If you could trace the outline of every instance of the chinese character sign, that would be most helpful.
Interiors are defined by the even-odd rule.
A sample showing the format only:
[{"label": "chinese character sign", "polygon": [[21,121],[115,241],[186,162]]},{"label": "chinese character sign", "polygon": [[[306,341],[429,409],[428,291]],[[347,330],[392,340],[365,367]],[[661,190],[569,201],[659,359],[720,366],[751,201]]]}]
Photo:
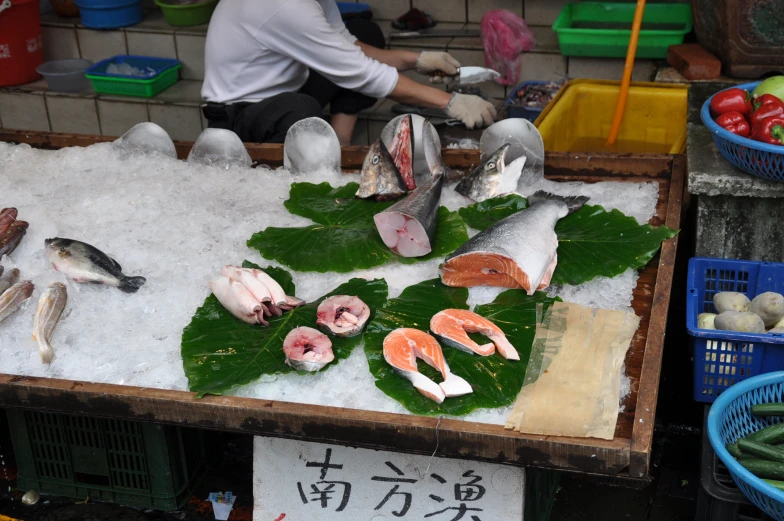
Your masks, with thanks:
[{"label": "chinese character sign", "polygon": [[254,443],[254,519],[318,520],[369,521],[398,520],[471,521],[523,520],[524,469],[493,464],[352,448],[300,441],[257,437]]}]

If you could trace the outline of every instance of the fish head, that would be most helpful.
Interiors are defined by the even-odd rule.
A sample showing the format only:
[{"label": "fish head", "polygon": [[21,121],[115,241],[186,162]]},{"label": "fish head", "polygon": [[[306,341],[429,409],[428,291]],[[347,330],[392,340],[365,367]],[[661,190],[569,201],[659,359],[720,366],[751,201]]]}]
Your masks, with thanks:
[{"label": "fish head", "polygon": [[486,159],[482,167],[486,175],[497,175],[503,172],[505,164],[505,156],[511,145],[507,143],[503,145]]},{"label": "fish head", "polygon": [[366,198],[374,196],[378,198],[391,197],[396,197],[405,193],[406,189],[403,179],[385,145],[379,137],[370,148],[365,158],[361,172],[361,178],[360,187],[356,195],[361,198]]},{"label": "fish head", "polygon": [[64,259],[69,257],[72,255],[69,247],[73,241],[68,239],[54,238],[45,240],[45,248],[47,257],[53,262],[57,259]]}]

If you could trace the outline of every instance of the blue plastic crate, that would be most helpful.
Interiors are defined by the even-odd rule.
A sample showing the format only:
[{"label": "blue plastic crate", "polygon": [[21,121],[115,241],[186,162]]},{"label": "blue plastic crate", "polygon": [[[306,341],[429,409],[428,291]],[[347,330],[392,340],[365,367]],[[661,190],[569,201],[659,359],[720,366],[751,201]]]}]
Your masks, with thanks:
[{"label": "blue plastic crate", "polygon": [[[711,116],[709,105],[713,95],[703,104],[700,115],[702,122],[711,132],[715,144],[722,156],[733,165],[752,175],[774,181],[784,181],[784,145],[775,145],[764,143],[734,134],[720,127]],[[751,93],[760,82],[753,82],[739,85],[735,88],[747,89]]]},{"label": "blue plastic crate", "polygon": [[364,12],[371,11],[369,4],[365,3],[336,2],[338,6],[340,14],[352,14]]},{"label": "blue plastic crate", "polygon": [[780,417],[756,417],[751,415],[750,409],[753,404],[765,403],[784,402],[784,372],[776,372],[753,377],[726,390],[715,402],[708,415],[708,436],[711,444],[718,457],[727,468],[738,487],[749,500],[768,515],[777,520],[784,521],[784,492],[777,489],[755,476],[736,461],[726,449],[726,444],[735,442],[741,437],[748,435],[772,424],[780,423],[784,418]]},{"label": "blue plastic crate", "polygon": [[142,21],[144,17],[141,0],[74,0],[80,11],[81,22],[85,27],[97,29],[115,29],[125,27],[136,24]]},{"label": "blue plastic crate", "polygon": [[694,383],[693,396],[696,401],[711,403],[726,389],[738,382],[760,374],[784,369],[784,335],[756,334],[699,329],[697,318],[700,313],[716,313],[712,300],[716,292],[733,291],[746,294],[750,299],[761,293],[768,291],[784,293],[784,264],[694,257],[689,263],[687,298],[687,330],[694,339]]},{"label": "blue plastic crate", "polygon": [[549,83],[544,81],[526,81],[517,86],[507,98],[505,102],[507,109],[507,114],[509,118],[521,118],[533,122],[535,121],[544,109],[544,108],[525,107],[514,103],[518,93],[530,85],[540,85]]}]

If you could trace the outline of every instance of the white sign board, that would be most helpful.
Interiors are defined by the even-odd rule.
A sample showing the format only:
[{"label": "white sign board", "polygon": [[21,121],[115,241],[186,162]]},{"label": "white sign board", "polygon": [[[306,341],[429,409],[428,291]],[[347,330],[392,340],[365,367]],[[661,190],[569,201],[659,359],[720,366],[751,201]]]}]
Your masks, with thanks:
[{"label": "white sign board", "polygon": [[254,521],[384,521],[403,520],[446,521],[519,521],[523,520],[524,469],[488,463],[405,454],[275,438],[256,437],[254,443]]}]

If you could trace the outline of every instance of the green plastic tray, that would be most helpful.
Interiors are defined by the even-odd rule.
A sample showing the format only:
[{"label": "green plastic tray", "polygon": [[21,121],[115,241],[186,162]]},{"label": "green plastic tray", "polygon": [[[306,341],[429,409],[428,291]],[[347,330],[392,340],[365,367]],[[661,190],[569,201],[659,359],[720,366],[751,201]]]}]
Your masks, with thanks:
[{"label": "green plastic tray", "polygon": [[192,26],[206,24],[210,21],[213,12],[217,5],[218,0],[208,0],[198,3],[186,5],[168,4],[159,0],[156,0],[156,4],[160,7],[168,23],[174,26]]},{"label": "green plastic tray", "polygon": [[91,82],[96,93],[103,94],[111,94],[142,97],[149,98],[153,97],[178,81],[181,64],[178,64],[165,70],[155,77],[148,79],[137,79],[113,77],[109,77],[86,74],[86,76]]},{"label": "green plastic tray", "polygon": [[[626,56],[636,4],[626,4],[595,2],[585,2],[577,4],[566,4],[552,26],[558,37],[561,54],[567,56],[612,57],[622,58]],[[636,58],[661,59],[665,58],[669,46],[683,43],[684,36],[692,30],[692,13],[690,4],[652,4],[648,3],[645,8],[636,54]]]}]

